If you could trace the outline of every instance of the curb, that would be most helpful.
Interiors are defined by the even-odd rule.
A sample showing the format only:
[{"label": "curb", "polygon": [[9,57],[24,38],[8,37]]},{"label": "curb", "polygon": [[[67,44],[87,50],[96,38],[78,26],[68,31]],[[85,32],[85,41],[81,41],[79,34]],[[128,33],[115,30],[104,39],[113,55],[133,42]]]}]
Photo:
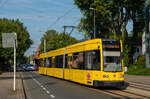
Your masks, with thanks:
[{"label": "curb", "polygon": [[21,83],[22,89],[21,87],[22,93],[22,99],[27,99],[27,98],[24,85],[22,74],[22,72],[19,73],[21,79]]}]

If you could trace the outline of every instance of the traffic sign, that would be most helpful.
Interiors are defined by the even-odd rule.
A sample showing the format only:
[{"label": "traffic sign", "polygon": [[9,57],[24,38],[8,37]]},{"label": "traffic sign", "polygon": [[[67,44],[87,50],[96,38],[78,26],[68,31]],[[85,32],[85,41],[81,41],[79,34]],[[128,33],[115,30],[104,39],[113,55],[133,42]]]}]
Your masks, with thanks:
[{"label": "traffic sign", "polygon": [[17,43],[16,45],[17,40],[17,36],[16,33],[2,33],[2,44],[3,48],[7,48],[12,47],[14,48],[14,79],[13,83],[14,81],[13,86],[13,90],[16,91],[16,47]]},{"label": "traffic sign", "polygon": [[14,47],[14,43],[17,42],[17,37],[16,33],[2,33],[2,44],[3,48],[5,48]]}]

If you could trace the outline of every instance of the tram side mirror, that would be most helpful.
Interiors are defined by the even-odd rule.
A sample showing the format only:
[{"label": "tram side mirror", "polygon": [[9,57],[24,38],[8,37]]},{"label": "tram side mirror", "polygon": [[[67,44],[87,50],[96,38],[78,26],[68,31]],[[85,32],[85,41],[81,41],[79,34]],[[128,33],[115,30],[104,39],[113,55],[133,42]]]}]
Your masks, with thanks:
[{"label": "tram side mirror", "polygon": [[124,58],[124,54],[125,53],[121,52],[121,58]]}]

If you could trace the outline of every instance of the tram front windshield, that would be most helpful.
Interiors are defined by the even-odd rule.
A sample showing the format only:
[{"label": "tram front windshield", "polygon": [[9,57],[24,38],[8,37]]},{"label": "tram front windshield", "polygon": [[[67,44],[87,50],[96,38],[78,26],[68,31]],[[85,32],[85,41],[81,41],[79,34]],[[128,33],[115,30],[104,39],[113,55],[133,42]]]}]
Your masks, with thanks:
[{"label": "tram front windshield", "polygon": [[122,71],[121,56],[121,52],[120,41],[103,41],[103,61],[104,65],[103,66],[103,70],[106,72],[121,72]]}]

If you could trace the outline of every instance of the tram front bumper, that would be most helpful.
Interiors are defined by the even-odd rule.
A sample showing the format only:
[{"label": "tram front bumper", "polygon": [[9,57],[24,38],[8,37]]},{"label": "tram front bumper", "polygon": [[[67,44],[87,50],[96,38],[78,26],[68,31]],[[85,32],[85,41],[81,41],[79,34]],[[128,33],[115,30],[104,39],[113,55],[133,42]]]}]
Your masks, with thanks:
[{"label": "tram front bumper", "polygon": [[94,86],[99,87],[103,87],[107,86],[114,87],[124,86],[124,81],[96,81],[96,80],[93,82]]}]

